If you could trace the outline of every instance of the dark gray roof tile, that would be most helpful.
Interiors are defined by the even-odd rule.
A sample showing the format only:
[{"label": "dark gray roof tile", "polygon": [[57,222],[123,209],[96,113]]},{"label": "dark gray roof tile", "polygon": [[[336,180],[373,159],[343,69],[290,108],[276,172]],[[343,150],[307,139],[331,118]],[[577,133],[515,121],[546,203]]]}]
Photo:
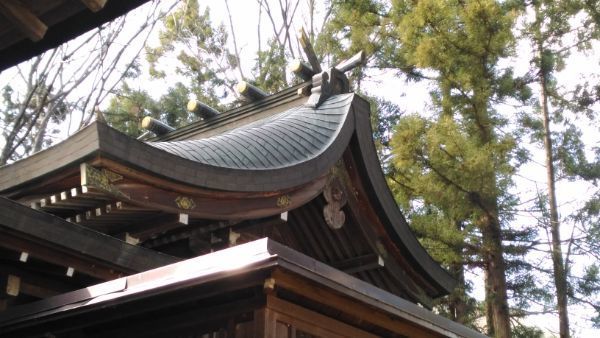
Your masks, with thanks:
[{"label": "dark gray roof tile", "polygon": [[157,142],[149,142],[152,146],[181,157],[200,163],[217,167],[237,169],[251,169],[255,170],[283,168],[309,160],[325,150],[335,137],[344,123],[347,112],[352,100],[353,94],[345,94],[331,97],[316,109],[303,106],[290,109],[286,111],[213,137],[196,140]]}]

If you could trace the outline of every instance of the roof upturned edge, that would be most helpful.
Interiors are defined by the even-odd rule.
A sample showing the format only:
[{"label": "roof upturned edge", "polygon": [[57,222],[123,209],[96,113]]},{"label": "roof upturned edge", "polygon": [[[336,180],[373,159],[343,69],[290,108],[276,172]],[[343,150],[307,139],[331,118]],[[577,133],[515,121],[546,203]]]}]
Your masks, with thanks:
[{"label": "roof upturned edge", "polygon": [[[86,158],[97,156],[107,157],[162,177],[198,187],[227,191],[250,192],[287,189],[311,181],[324,173],[340,158],[354,131],[354,117],[350,109],[356,96],[351,93],[332,97],[318,109],[302,107],[293,108],[274,117],[268,118],[220,135],[198,140],[145,143],[132,138],[102,123],[95,122],[61,143],[17,162],[0,168],[0,191],[9,191],[34,179],[60,171],[64,167],[76,165]],[[310,133],[319,132],[318,136]]]}]

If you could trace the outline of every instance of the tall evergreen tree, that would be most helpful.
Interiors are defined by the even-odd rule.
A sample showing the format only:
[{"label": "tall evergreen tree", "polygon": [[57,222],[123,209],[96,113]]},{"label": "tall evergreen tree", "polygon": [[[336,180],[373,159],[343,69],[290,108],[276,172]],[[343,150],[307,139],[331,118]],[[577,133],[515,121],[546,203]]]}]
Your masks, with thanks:
[{"label": "tall evergreen tree", "polygon": [[[545,152],[545,164],[547,176],[547,205],[543,208],[548,211],[546,228],[549,230],[551,243],[550,256],[552,262],[553,280],[556,292],[556,305],[558,312],[560,337],[570,337],[570,330],[568,310],[569,286],[569,251],[566,258],[563,249],[564,242],[573,242],[573,238],[564,241],[561,237],[561,223],[557,198],[556,184],[558,179],[557,171],[572,177],[574,169],[586,163],[578,125],[574,122],[579,118],[569,119],[568,114],[582,115],[593,100],[576,99],[566,92],[556,80],[556,74],[562,70],[569,55],[575,50],[589,49],[592,41],[599,36],[594,18],[595,8],[589,6],[589,2],[577,0],[563,0],[557,1],[537,0],[522,2],[523,16],[525,23],[522,37],[529,40],[533,50],[532,69],[530,73],[531,80],[537,84],[539,96],[539,103],[536,107],[539,112],[541,123],[528,125],[539,126],[537,141],[542,144]],[[553,126],[557,125],[561,131],[557,133],[552,131]],[[588,94],[582,98],[590,98]]]},{"label": "tall evergreen tree", "polygon": [[498,90],[502,81],[506,81],[497,66],[498,60],[507,55],[513,42],[511,31],[514,18],[495,1],[432,1],[394,1],[392,17],[398,18],[397,28],[402,44],[401,48],[408,64],[435,71],[438,89],[434,101],[439,109],[437,117],[430,121],[420,117],[408,117],[401,121],[393,140],[394,162],[401,181],[411,190],[411,194],[421,196],[424,202],[440,207],[453,223],[464,223],[480,235],[477,254],[481,259],[485,276],[486,306],[488,313],[488,333],[497,337],[511,337],[507,294],[506,267],[502,242],[502,210],[514,168],[510,163],[515,146],[513,138],[497,132],[504,122],[493,109],[491,101],[505,94]]}]

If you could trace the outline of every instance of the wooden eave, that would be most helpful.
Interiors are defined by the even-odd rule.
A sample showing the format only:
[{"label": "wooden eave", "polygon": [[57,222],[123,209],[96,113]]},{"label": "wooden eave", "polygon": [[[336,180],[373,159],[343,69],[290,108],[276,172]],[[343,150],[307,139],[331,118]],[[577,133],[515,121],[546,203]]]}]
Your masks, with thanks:
[{"label": "wooden eave", "polygon": [[86,32],[120,16],[148,1],[148,0],[46,0],[41,1],[23,0],[3,0],[0,6],[0,71],[6,69],[55,47]]},{"label": "wooden eave", "polygon": [[[291,297],[296,300],[302,299],[316,309],[335,309],[341,318],[347,318],[351,325],[377,327],[392,331],[401,328],[408,337],[483,337],[483,335],[364,282],[268,239],[264,239],[242,245],[160,268],[14,308],[0,314],[0,330],[8,337],[13,337],[51,332],[58,334],[72,328],[83,328],[146,312],[191,302],[202,303],[202,299],[232,292],[246,288],[267,288],[275,291],[275,297]],[[267,303],[271,296],[266,294]]]},{"label": "wooden eave", "polygon": [[31,257],[57,265],[73,268],[78,271],[102,280],[108,280],[134,273],[144,271],[177,262],[177,258],[138,246],[132,245],[115,238],[69,222],[47,213],[35,210],[0,196],[0,247],[19,252],[25,252]]},{"label": "wooden eave", "polygon": [[[352,182],[346,187],[349,196],[356,194],[359,198],[352,207],[364,228],[374,229],[366,234],[372,248],[378,248],[376,253],[388,259],[388,268],[395,272],[394,261],[402,263],[401,271],[407,271],[417,283],[422,284],[429,297],[438,297],[451,291],[455,282],[426,252],[417,240],[397,207],[385,181],[371,137],[368,103],[356,95],[344,94],[326,101],[322,109],[326,115],[301,108],[253,123],[227,134],[199,140],[169,141],[158,142],[152,145],[131,138],[101,123],[94,123],[60,144],[0,169],[0,193],[14,199],[42,192],[50,192],[65,181],[77,182],[84,171],[80,165],[103,167],[125,178],[106,191],[135,205],[161,209],[174,213],[181,212],[208,219],[248,219],[271,216],[299,207],[320,194],[333,167],[342,159]],[[194,147],[200,144],[219,142],[233,153],[231,143],[243,144],[244,138],[255,138],[256,133],[263,135],[274,125],[278,127],[283,117],[295,123],[306,123],[312,127],[295,126],[297,130],[304,130],[308,139],[317,120],[325,126],[332,126],[324,139],[311,141],[316,150],[309,156],[302,157],[302,161],[294,161],[270,168],[262,161],[231,163],[218,159],[201,159]],[[198,207],[183,209],[175,203],[179,196],[189,197],[199,202]],[[277,151],[297,152],[302,151],[287,144]],[[262,156],[261,148],[255,146],[253,157]],[[288,142],[280,137],[272,142]],[[235,135],[237,142],[230,142]]]}]

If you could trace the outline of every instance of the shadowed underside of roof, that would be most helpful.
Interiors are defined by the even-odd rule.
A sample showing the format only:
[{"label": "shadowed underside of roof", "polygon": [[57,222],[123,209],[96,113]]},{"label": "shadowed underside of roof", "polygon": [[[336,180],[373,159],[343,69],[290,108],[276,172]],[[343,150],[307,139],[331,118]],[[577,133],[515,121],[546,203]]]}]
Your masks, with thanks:
[{"label": "shadowed underside of roof", "polygon": [[[149,0],[122,0],[98,1],[54,0],[32,1],[2,0],[3,4],[0,8],[0,72],[6,69],[55,47],[61,44],[122,15],[148,1]],[[105,3],[102,5],[92,6],[93,3]],[[40,30],[40,26],[45,28]]]}]

